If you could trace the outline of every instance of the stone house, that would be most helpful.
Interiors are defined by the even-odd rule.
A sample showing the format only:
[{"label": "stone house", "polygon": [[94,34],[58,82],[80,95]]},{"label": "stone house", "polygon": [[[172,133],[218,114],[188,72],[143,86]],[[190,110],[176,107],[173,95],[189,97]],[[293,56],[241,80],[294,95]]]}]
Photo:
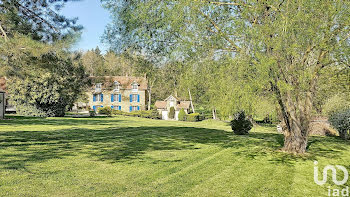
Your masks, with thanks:
[{"label": "stone house", "polygon": [[104,107],[109,106],[116,110],[127,112],[146,110],[147,99],[147,79],[144,77],[115,76],[114,76],[106,76],[102,77],[91,77],[93,85],[86,93],[88,97],[88,105],[90,109],[97,111],[99,107]]},{"label": "stone house", "polygon": [[181,109],[184,109],[185,113],[188,114],[190,107],[190,101],[182,101],[178,98],[172,95],[171,95],[163,101],[157,101],[155,102],[155,106],[158,111],[162,116],[162,119],[166,120],[170,119],[168,117],[169,112],[171,107],[174,107],[175,111],[175,120],[178,120],[178,115]]}]

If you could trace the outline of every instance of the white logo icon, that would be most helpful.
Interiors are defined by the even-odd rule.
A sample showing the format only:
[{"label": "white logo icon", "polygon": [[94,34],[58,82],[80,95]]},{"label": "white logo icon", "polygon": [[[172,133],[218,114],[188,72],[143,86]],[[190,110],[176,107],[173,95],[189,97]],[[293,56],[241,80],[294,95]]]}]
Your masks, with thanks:
[{"label": "white logo icon", "polygon": [[[345,184],[348,180],[348,172],[346,168],[342,166],[338,165],[332,166],[334,165],[327,165],[323,170],[323,179],[320,181],[319,182],[318,175],[318,162],[316,161],[314,161],[315,166],[314,167],[314,180],[316,184],[320,185],[324,185],[327,181],[327,174],[328,170],[331,170],[332,172],[332,181],[337,185],[341,185]],[[336,167],[337,168],[344,172],[344,176],[343,180],[339,181],[337,179],[337,171]]]}]

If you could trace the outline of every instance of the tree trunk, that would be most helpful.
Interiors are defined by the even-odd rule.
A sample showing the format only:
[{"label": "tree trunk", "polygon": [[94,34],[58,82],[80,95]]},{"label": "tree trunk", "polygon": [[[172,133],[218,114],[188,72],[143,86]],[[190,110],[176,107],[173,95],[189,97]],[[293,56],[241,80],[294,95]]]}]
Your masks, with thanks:
[{"label": "tree trunk", "polygon": [[188,90],[190,99],[191,109],[192,107],[192,112],[195,113],[195,110],[193,105],[191,93],[189,87]]},{"label": "tree trunk", "polygon": [[151,110],[151,95],[152,89],[153,88],[149,87],[148,98],[148,110]]},{"label": "tree trunk", "polygon": [[[284,145],[282,150],[287,152],[292,153],[302,154],[306,152],[307,145],[309,133],[309,126],[311,114],[312,102],[312,94],[308,93],[305,95],[299,95],[295,93],[288,92],[282,95],[278,88],[274,86],[275,91],[282,115],[282,121],[284,126],[283,130],[284,136]],[[299,99],[304,97],[306,99]]]},{"label": "tree trunk", "polygon": [[213,115],[213,119],[216,120],[217,119],[216,110],[214,107],[212,110]]},{"label": "tree trunk", "polygon": [[[288,132],[284,132],[284,145],[282,149],[282,150],[291,153],[295,153],[302,154],[306,152],[307,145],[308,141],[308,137],[306,136],[301,135],[300,132],[295,133],[297,132],[292,131],[292,133]],[[297,134],[298,133],[300,134]]]}]

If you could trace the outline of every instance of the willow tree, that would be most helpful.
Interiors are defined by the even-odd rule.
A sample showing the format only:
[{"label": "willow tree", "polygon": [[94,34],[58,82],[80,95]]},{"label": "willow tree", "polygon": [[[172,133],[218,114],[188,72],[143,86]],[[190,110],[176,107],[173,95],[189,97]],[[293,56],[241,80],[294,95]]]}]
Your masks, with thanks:
[{"label": "willow tree", "polygon": [[[309,134],[309,125],[315,93],[322,70],[327,67],[340,67],[347,63],[349,55],[350,2],[346,0],[299,0],[295,1],[285,0],[268,0],[264,1],[248,0],[215,1],[199,0],[195,1],[181,0],[176,1],[142,0],[103,0],[106,8],[110,9],[114,16],[113,23],[107,28],[105,37],[114,49],[132,48],[145,52],[172,57],[185,61],[205,57],[209,50],[228,54],[242,64],[236,66],[249,68],[249,72],[242,72],[239,76],[243,78],[255,78],[262,90],[271,91],[278,104],[285,137],[283,150],[295,153],[305,153]],[[221,58],[220,54],[216,54],[214,58]]]}]

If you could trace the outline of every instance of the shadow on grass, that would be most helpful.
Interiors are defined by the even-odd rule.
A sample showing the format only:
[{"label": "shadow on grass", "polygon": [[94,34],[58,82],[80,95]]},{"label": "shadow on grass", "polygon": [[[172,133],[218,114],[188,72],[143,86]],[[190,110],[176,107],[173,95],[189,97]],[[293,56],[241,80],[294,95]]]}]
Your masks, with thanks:
[{"label": "shadow on grass", "polygon": [[[132,161],[136,159],[140,159],[145,152],[155,150],[197,150],[196,144],[203,144],[212,145],[224,148],[232,148],[233,156],[242,157],[253,160],[262,157],[269,157],[269,161],[273,163],[293,165],[295,161],[304,160],[312,160],[316,157],[336,158],[341,157],[348,148],[349,144],[336,138],[322,137],[311,137],[310,142],[309,152],[311,156],[303,157],[294,156],[276,151],[283,146],[283,136],[279,134],[254,132],[247,136],[238,136],[226,131],[213,129],[186,127],[170,127],[138,127],[110,128],[97,130],[81,129],[73,129],[35,132],[31,131],[22,131],[0,132],[0,168],[13,169],[25,169],[25,166],[34,163],[42,162],[46,160],[78,155],[85,155],[93,157],[103,161],[114,162],[119,162]],[[81,124],[81,120],[64,119],[64,123],[59,120],[50,120],[47,124]],[[110,123],[110,120],[106,121],[95,119],[90,124],[105,124]],[[44,120],[36,120],[35,124],[41,124]],[[118,119],[112,121],[118,122]]]},{"label": "shadow on grass", "polygon": [[7,120],[5,121],[0,121],[0,126],[3,125],[12,126],[33,125],[44,125],[59,126],[66,125],[64,126],[85,125],[109,125],[123,121],[117,119],[105,116],[98,116],[90,118],[91,117],[81,118],[75,118],[71,117],[61,118],[47,118],[35,117],[13,116],[6,116]]}]

